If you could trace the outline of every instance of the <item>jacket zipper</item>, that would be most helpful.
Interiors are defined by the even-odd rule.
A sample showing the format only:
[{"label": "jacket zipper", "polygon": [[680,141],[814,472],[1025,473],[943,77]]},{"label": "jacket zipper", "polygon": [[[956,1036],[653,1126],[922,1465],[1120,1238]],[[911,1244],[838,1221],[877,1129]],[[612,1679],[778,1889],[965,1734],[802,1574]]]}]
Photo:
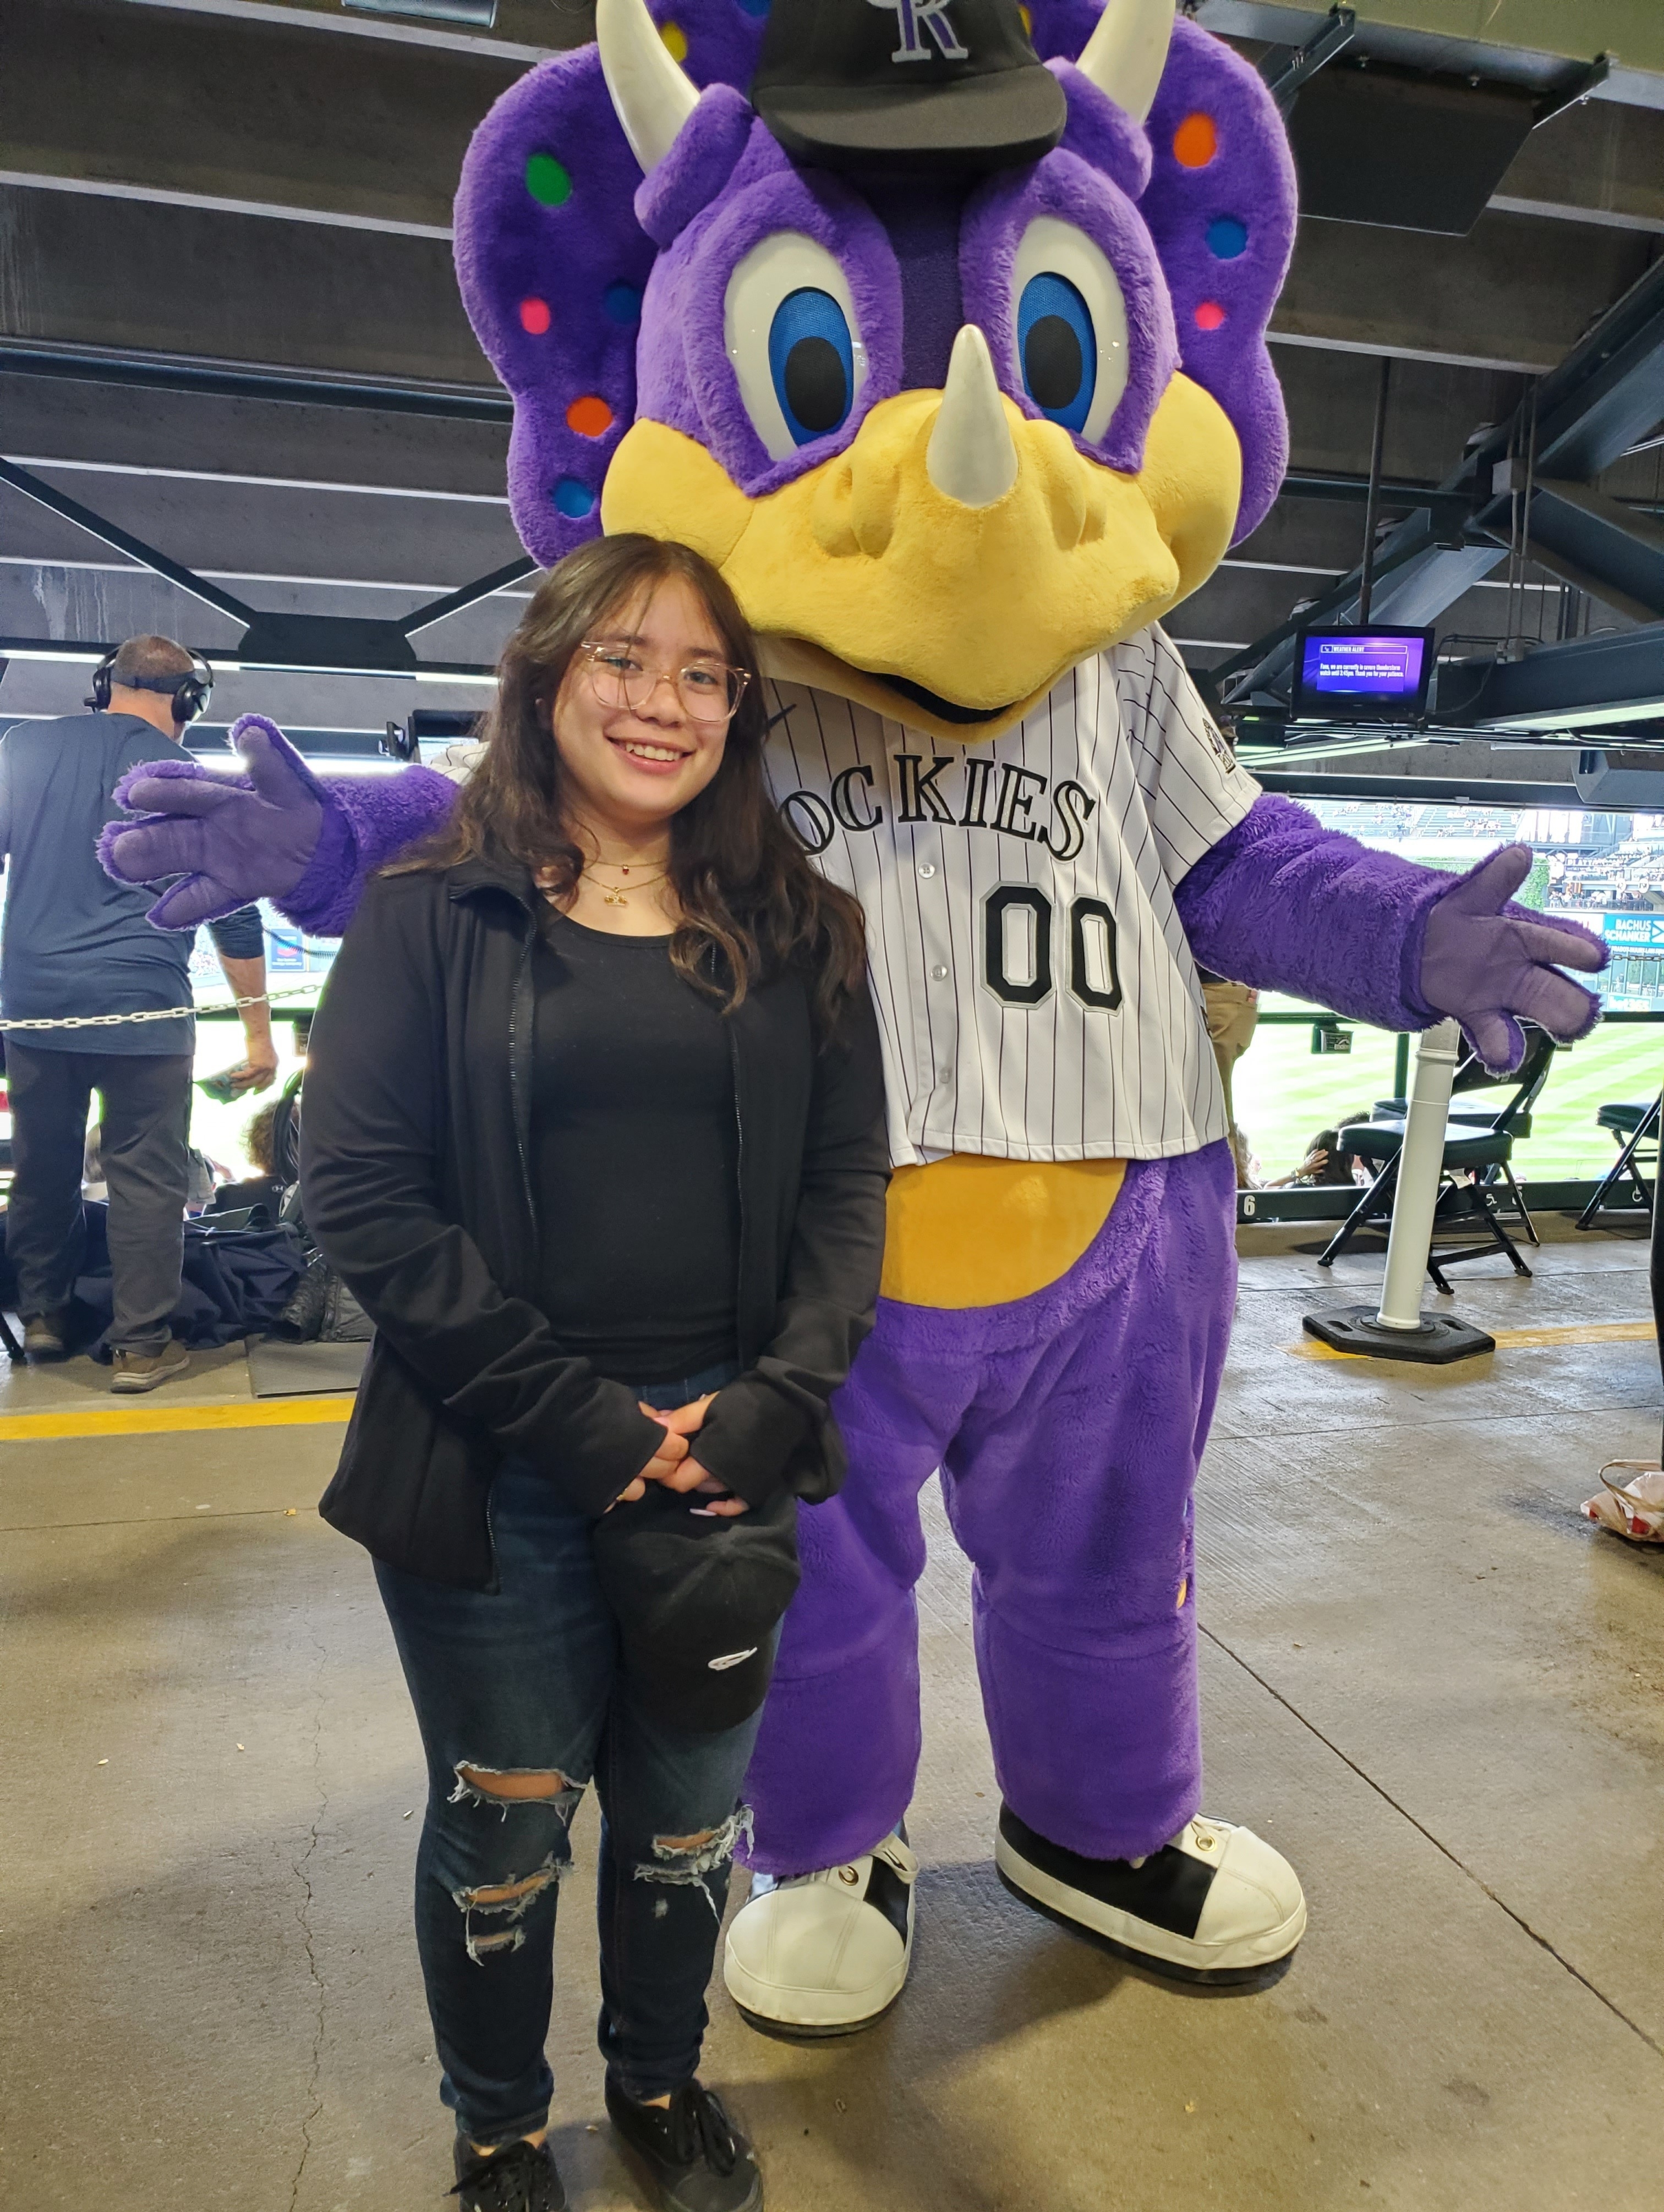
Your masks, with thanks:
[{"label": "jacket zipper", "polygon": [[[728,1031],[736,1134],[736,1173],[739,1223],[736,1285],[735,1288],[736,1340],[743,1324],[743,1296],[747,1247],[747,1224],[745,1159],[745,1128],[742,1111],[739,1039],[736,1026],[730,1013]],[[741,1349],[736,1341],[736,1353]]]},{"label": "jacket zipper", "polygon": [[511,1003],[509,1047],[511,1097],[517,1156],[533,1245],[538,1235],[537,1209],[528,1158],[531,1102],[527,1059],[531,1047],[533,1003],[532,959],[537,926],[535,915],[528,917],[528,928],[523,939]]}]

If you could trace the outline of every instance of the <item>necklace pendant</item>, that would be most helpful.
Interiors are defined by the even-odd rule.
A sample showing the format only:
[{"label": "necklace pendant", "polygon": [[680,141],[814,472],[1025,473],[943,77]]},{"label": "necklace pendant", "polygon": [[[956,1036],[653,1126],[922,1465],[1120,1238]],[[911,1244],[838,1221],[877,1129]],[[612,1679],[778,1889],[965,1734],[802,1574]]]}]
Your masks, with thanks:
[{"label": "necklace pendant", "polygon": [[604,893],[604,902],[610,905],[622,907],[627,905],[627,900],[622,889],[606,889]]}]

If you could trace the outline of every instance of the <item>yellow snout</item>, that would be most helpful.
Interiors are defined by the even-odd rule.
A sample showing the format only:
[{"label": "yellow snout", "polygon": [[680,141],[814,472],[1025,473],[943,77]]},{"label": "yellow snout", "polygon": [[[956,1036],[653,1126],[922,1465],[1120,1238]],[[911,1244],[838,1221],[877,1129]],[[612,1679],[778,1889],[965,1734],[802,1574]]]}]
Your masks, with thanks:
[{"label": "yellow snout", "polygon": [[[932,445],[945,394],[906,392],[874,406],[845,453],[774,493],[751,501],[697,441],[653,421],[637,421],[619,445],[603,487],[602,520],[607,532],[641,531],[693,544],[722,569],[759,634],[814,648],[803,671],[939,737],[973,743],[1018,719],[1074,664],[1142,629],[1201,585],[1227,549],[1240,497],[1240,448],[1224,413],[1197,385],[1175,374],[1152,420],[1142,471],[1122,476],[1084,458],[1059,425],[1027,418],[996,391],[1014,469],[993,423],[994,476],[978,488],[974,469],[955,472]],[[898,678],[938,696],[946,711],[892,691],[883,679]],[[976,505],[939,488],[943,477],[971,492]]]}]

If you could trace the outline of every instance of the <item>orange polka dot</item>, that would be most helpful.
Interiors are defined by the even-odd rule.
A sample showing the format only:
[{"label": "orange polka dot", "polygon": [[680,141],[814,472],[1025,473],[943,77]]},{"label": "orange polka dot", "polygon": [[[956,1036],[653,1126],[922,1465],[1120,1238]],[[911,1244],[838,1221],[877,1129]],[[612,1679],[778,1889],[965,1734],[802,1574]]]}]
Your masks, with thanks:
[{"label": "orange polka dot", "polygon": [[1173,141],[1173,156],[1181,166],[1189,168],[1201,168],[1213,161],[1217,150],[1217,132],[1213,118],[1198,112],[1186,116],[1175,130]]},{"label": "orange polka dot", "polygon": [[1227,319],[1224,308],[1216,301],[1208,301],[1198,304],[1194,312],[1194,320],[1197,326],[1205,331],[1213,331],[1222,327]]},{"label": "orange polka dot", "polygon": [[528,297],[521,301],[519,312],[521,325],[529,335],[540,336],[546,334],[551,326],[552,316],[547,302],[539,298]]},{"label": "orange polka dot", "polygon": [[601,436],[613,423],[613,412],[604,399],[595,395],[587,395],[576,399],[567,409],[566,421],[570,428],[581,434],[594,438]]}]

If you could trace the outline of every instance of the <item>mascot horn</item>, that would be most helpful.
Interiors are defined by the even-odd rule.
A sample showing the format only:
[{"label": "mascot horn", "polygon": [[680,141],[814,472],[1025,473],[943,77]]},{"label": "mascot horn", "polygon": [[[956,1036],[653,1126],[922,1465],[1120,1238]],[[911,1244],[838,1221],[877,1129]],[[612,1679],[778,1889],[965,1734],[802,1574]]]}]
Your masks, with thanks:
[{"label": "mascot horn", "polygon": [[[924,1564],[917,1494],[939,1469],[954,1534],[973,1561],[976,1652],[1002,1795],[994,1851],[1015,1894],[1174,1976],[1240,1980],[1289,1953],[1306,1925],[1294,1870],[1250,1830],[1201,1815],[1192,1492],[1222,1364],[1234,1297],[1234,1171],[1197,965],[1398,1030],[1456,1014],[1490,1063],[1518,1060],[1521,1015],[1580,1035],[1597,1007],[1558,968],[1601,964],[1594,940],[1509,907],[1530,855],[1513,847],[1459,880],[1369,851],[1258,787],[1231,757],[1158,623],[1267,512],[1286,457],[1283,410],[1264,335],[1294,234],[1293,177],[1280,118],[1252,69],[1162,1],[872,0],[672,0],[656,23],[642,0],[599,0],[599,43],[534,68],[499,101],[474,138],[457,204],[457,266],[470,317],[515,401],[509,489],[526,547],[548,563],[601,527],[688,540],[722,568],[765,641],[776,797],[809,852],[865,906],[897,1167],[881,1313],[837,1406],[850,1460],[844,1492],[802,1516],[803,1567],[752,1774],[753,1892],[728,1942],[728,1986],[754,2023],[803,2034],[860,2027],[900,1992],[911,1947],[915,1861],[902,1829],[920,1749],[915,1585]],[[263,892],[314,932],[342,927],[368,872],[443,816],[453,786],[424,769],[377,782],[316,779],[268,724],[249,726],[241,787],[140,770],[128,798],[162,817],[108,833],[109,865],[132,881],[185,872],[157,915],[178,927]]]}]

